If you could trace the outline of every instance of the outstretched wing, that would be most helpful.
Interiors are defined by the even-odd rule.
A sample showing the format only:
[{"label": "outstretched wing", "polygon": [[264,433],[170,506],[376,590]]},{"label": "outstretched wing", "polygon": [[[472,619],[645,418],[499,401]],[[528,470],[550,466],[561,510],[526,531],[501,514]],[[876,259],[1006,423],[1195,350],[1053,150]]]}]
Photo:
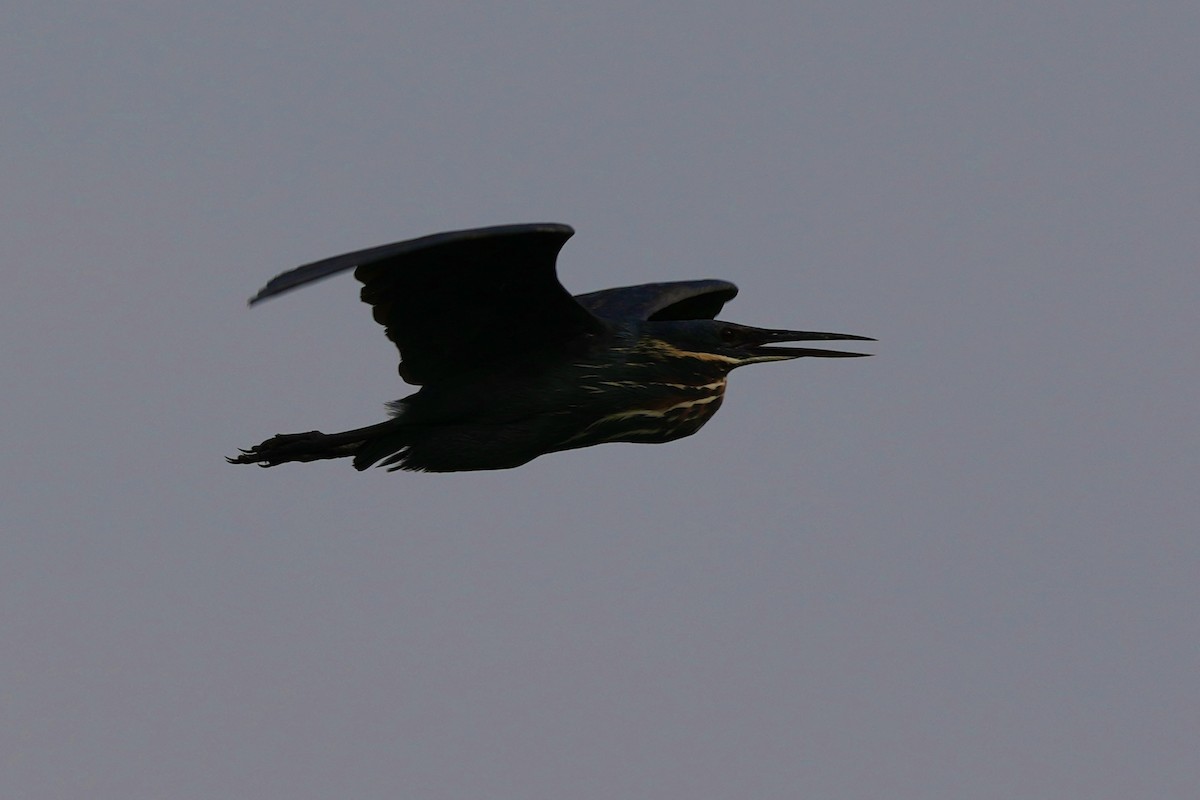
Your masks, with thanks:
[{"label": "outstretched wing", "polygon": [[724,280],[702,280],[647,284],[603,290],[576,296],[578,303],[598,317],[615,320],[663,321],[670,320],[714,319],[724,305],[737,294],[737,286]]},{"label": "outstretched wing", "polygon": [[556,278],[555,261],[560,248],[574,232],[569,226],[548,223],[490,227],[444,233],[359,251],[308,264],[274,278],[252,299],[253,303],[352,268],[363,286],[361,299],[372,306],[375,320],[385,326],[387,337],[397,345],[401,355],[400,375],[409,383],[421,384],[452,376],[499,357],[554,346],[584,333],[604,331],[604,324],[568,294]]}]

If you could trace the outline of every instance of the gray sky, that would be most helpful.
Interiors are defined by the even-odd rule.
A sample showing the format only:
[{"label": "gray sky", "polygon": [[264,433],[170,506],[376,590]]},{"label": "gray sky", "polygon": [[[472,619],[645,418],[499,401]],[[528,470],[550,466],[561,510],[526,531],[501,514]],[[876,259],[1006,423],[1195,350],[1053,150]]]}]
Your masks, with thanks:
[{"label": "gray sky", "polygon": [[[1200,779],[1199,371],[1198,5],[1041,2],[990,4],[924,2],[497,4],[136,3],[16,3],[0,29],[0,252],[3,258],[0,597],[0,796],[7,798],[1004,798],[1193,798]],[[559,274],[573,292],[652,280],[727,277],[743,288],[723,316],[742,323],[877,335],[876,359],[765,364],[734,373],[723,410],[698,436],[666,446],[611,445],[545,457],[515,471],[442,475],[357,473],[342,461],[260,470],[226,465],[222,457],[280,431],[338,430],[383,420],[383,403],[408,392],[395,376],[395,355],[346,276],[248,310],[244,300],[276,272],[323,256],[457,227],[545,220],[575,225]]]}]

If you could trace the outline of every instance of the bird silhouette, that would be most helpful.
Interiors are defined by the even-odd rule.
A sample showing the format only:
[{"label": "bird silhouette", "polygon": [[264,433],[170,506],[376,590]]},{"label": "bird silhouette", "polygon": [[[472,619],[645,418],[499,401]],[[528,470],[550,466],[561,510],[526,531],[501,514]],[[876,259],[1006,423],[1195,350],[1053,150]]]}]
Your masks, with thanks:
[{"label": "bird silhouette", "polygon": [[275,277],[249,301],[251,305],[352,268],[362,285],[361,297],[400,352],[399,376],[420,390],[390,404],[388,421],[332,435],[317,431],[277,435],[228,459],[229,463],[270,465],[349,457],[359,471],[377,463],[393,469],[441,472],[513,468],[544,454],[608,442],[662,443],[694,434],[721,406],[729,371],[746,364],[810,357],[833,358],[861,357],[863,353],[775,345],[782,342],[873,339],[845,334],[755,328],[714,319],[738,290],[733,283],[713,279],[636,285],[572,296],[558,281],[555,264],[558,252],[575,231],[567,225],[544,223],[500,226],[449,232],[362,250],[304,265]]}]

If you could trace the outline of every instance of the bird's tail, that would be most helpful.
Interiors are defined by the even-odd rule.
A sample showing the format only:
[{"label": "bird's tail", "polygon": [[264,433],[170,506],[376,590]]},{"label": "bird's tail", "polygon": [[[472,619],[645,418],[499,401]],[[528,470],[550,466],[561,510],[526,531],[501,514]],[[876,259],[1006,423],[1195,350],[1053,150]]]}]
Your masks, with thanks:
[{"label": "bird's tail", "polygon": [[226,458],[229,463],[240,464],[254,464],[267,467],[289,462],[304,462],[357,456],[364,446],[378,438],[381,434],[395,432],[396,421],[392,420],[374,426],[332,434],[327,434],[317,431],[276,435],[251,448],[242,450],[238,456]]}]

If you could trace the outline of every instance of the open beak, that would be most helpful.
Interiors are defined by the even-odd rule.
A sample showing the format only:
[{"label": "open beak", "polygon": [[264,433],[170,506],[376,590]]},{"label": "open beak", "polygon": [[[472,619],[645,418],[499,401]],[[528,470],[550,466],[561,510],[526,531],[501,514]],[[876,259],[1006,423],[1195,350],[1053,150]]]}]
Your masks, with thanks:
[{"label": "open beak", "polygon": [[863,353],[800,347],[771,347],[767,345],[779,342],[842,340],[876,341],[870,337],[836,333],[757,329],[747,329],[748,346],[745,348],[749,355],[746,363],[782,360],[804,357],[839,358],[864,357],[871,355]]}]

